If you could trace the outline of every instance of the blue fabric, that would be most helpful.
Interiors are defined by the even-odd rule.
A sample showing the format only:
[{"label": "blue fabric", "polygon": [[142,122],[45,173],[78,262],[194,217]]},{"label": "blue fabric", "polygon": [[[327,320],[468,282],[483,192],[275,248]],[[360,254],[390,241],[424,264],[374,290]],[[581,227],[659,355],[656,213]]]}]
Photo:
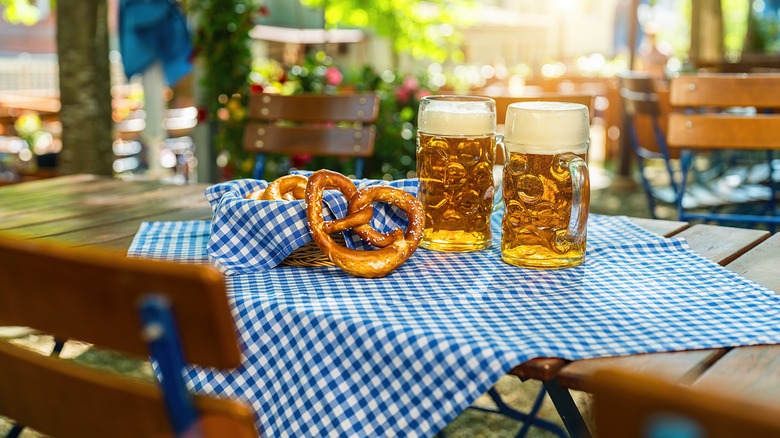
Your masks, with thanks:
[{"label": "blue fabric", "polygon": [[[304,201],[258,201],[245,198],[253,191],[267,187],[266,180],[239,179],[213,185],[206,190],[205,195],[212,207],[213,218],[208,246],[208,253],[212,261],[222,272],[230,274],[250,273],[275,267],[295,250],[312,240],[308,230]],[[398,228],[405,229],[407,223],[406,216],[399,208],[378,202],[374,207],[373,228],[381,232],[388,232]],[[336,191],[326,191],[323,197],[325,207],[323,211],[326,221],[345,216],[348,206],[346,199]],[[416,179],[404,179],[391,182],[363,179],[354,181],[357,188],[379,185],[385,185],[405,190],[416,197],[418,184]],[[373,249],[370,245],[362,241],[358,235],[350,230],[344,232],[344,238],[349,247],[364,250]]]},{"label": "blue fabric", "polygon": [[[726,269],[692,251],[683,240],[662,238],[631,223],[627,218],[591,215],[588,222],[588,249],[584,265],[554,272],[524,269],[504,264],[500,257],[501,209],[491,219],[494,234],[491,249],[468,253],[446,253],[419,249],[408,261],[384,279],[355,278],[334,267],[281,267],[225,277],[244,361],[236,370],[189,368],[184,379],[195,392],[243,399],[255,409],[259,429],[268,437],[371,436],[432,436],[513,367],[534,357],[557,357],[571,359],[780,342],[780,296]],[[196,263],[208,263],[207,248],[211,226],[208,221],[142,224],[128,255]]]},{"label": "blue fabric", "polygon": [[192,70],[192,63],[190,59],[192,51],[191,39],[184,16],[178,5],[172,0],[121,0],[119,10],[119,40],[125,74],[129,78],[135,74],[142,73],[156,61],[161,61],[168,85],[174,85]]}]

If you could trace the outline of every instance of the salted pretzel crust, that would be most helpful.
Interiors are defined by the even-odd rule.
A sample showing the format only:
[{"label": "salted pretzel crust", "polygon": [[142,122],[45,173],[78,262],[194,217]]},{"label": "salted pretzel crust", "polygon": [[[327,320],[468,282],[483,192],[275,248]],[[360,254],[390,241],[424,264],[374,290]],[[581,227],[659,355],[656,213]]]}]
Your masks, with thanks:
[{"label": "salted pretzel crust", "polygon": [[[306,187],[305,196],[307,218],[311,234],[315,242],[334,264],[349,274],[360,277],[373,278],[384,277],[404,263],[416,250],[422,237],[424,218],[422,205],[414,196],[403,190],[387,186],[374,186],[363,188],[358,190],[348,178],[336,172],[321,169],[310,176]],[[397,229],[389,233],[380,233],[369,226],[373,214],[372,202],[383,202],[397,206],[407,215],[408,223],[405,232]],[[329,221],[324,221],[322,209],[323,192],[327,189],[340,190],[349,202],[348,214],[345,218]],[[355,250],[339,245],[328,234],[349,229],[350,227],[370,243],[381,248],[373,251]]]},{"label": "salted pretzel crust", "polygon": [[304,199],[307,181],[307,177],[300,175],[287,175],[278,178],[271,182],[265,189],[261,189],[254,191],[247,195],[247,199],[272,201],[270,200],[283,200],[288,201]]}]

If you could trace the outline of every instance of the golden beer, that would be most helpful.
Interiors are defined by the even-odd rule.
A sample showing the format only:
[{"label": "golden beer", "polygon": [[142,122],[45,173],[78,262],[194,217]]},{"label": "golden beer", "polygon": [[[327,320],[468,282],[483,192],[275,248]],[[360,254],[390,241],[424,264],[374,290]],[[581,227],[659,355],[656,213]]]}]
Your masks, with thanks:
[{"label": "golden beer", "polygon": [[417,163],[417,172],[419,180],[418,198],[424,207],[425,215],[425,224],[421,245],[430,249],[448,251],[465,251],[482,249],[489,246],[491,239],[490,218],[493,202],[493,176],[492,169],[494,158],[495,137],[491,135],[478,137],[458,137],[438,136],[420,133]]},{"label": "golden beer", "polygon": [[[508,161],[505,165],[503,187],[505,211],[502,223],[502,258],[510,264],[522,264],[522,266],[544,268],[556,268],[580,264],[584,260],[586,237],[584,233],[576,238],[567,238],[571,219],[573,194],[571,173],[567,164],[560,155],[542,155],[511,152]],[[583,195],[582,208],[588,210],[589,195]],[[590,193],[587,187],[584,193]],[[584,156],[577,157],[584,160]]]},{"label": "golden beer", "polygon": [[589,137],[589,120],[587,107],[583,105],[553,102],[527,102],[510,104],[507,114],[505,143],[507,154],[503,174],[502,190],[505,208],[502,224],[502,259],[509,264],[530,268],[553,269],[577,266],[584,261],[586,246],[586,228],[590,196],[588,171],[585,159]]},{"label": "golden beer", "polygon": [[425,214],[425,225],[420,246],[438,251],[471,251],[487,248],[491,241],[490,217],[494,199],[493,167],[495,150],[495,104],[492,99],[466,96],[428,96],[421,103],[418,128],[417,173],[419,181],[418,198],[422,204]]}]

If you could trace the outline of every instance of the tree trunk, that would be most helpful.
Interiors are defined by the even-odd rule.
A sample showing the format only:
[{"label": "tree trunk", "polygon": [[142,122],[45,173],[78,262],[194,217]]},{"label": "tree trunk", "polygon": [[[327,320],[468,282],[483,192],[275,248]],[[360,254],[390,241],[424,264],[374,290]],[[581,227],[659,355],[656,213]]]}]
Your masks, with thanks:
[{"label": "tree trunk", "polygon": [[80,0],[76,1],[62,1],[57,3],[57,43],[58,47],[62,133],[63,146],[59,162],[60,174],[87,173],[102,175],[113,175],[112,112],[110,88],[108,23],[108,0]]},{"label": "tree trunk", "polygon": [[723,34],[723,20],[720,0],[692,0],[691,42],[689,56],[692,63],[696,68],[718,66],[723,62],[724,55]]}]

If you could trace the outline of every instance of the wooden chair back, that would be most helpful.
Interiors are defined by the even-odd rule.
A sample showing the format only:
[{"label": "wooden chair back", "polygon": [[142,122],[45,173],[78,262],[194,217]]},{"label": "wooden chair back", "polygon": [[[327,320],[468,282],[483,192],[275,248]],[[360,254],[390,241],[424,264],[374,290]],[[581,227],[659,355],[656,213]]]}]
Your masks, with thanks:
[{"label": "wooden chair back", "polygon": [[[688,111],[671,113],[669,121],[668,142],[670,147],[697,149],[780,149],[780,113],[775,112],[780,108],[780,74],[701,74],[676,77],[671,80],[670,91],[671,106]],[[755,112],[745,109],[745,107],[755,108]],[[734,109],[742,106],[741,110]]]},{"label": "wooden chair back", "polygon": [[[244,149],[261,157],[267,153],[290,154],[308,154],[320,156],[332,156],[365,158],[373,155],[376,132],[374,125],[378,117],[379,105],[379,96],[375,93],[350,94],[340,95],[314,94],[291,95],[287,96],[260,93],[250,95],[248,118],[244,139]],[[262,169],[256,169],[255,178],[262,178]]]},{"label": "wooden chair back", "polygon": [[704,393],[690,387],[673,384],[654,377],[613,370],[604,370],[594,376],[595,415],[596,429],[600,438],[646,437],[712,438],[749,437],[767,437],[780,436],[780,412],[779,408],[750,404],[743,400],[737,400],[724,394]]},{"label": "wooden chair back", "polygon": [[[74,339],[146,359],[149,355],[139,316],[139,303],[146,297],[153,295],[165,298],[171,305],[186,361],[191,364],[221,368],[232,368],[239,365],[241,358],[234,324],[228,304],[222,275],[209,266],[187,265],[151,260],[127,258],[124,254],[94,249],[67,248],[59,245],[0,236],[0,325],[30,327],[52,335],[58,339]],[[71,361],[42,356],[9,343],[0,343],[0,413],[19,423],[58,437],[81,436],[173,436],[161,391],[158,385],[77,365]],[[256,436],[253,413],[239,402],[197,396],[195,401],[206,436]]]},{"label": "wooden chair back", "polygon": [[[668,116],[672,110],[669,100],[669,91],[665,89],[659,89],[656,85],[658,80],[646,72],[629,71],[621,74],[619,78],[619,93],[624,114],[633,128],[638,146],[654,153],[664,153],[665,146],[660,145],[665,140],[668,129]],[[669,158],[677,158],[680,153],[676,151],[669,151]]]},{"label": "wooden chair back", "polygon": [[559,102],[576,103],[584,105],[588,107],[591,122],[593,121],[594,113],[594,103],[595,95],[591,93],[567,93],[549,92],[547,93],[541,93],[537,95],[523,96],[486,96],[495,100],[496,104],[496,117],[497,123],[501,124],[505,123],[508,106],[513,103],[520,102],[542,101],[547,102]]}]

